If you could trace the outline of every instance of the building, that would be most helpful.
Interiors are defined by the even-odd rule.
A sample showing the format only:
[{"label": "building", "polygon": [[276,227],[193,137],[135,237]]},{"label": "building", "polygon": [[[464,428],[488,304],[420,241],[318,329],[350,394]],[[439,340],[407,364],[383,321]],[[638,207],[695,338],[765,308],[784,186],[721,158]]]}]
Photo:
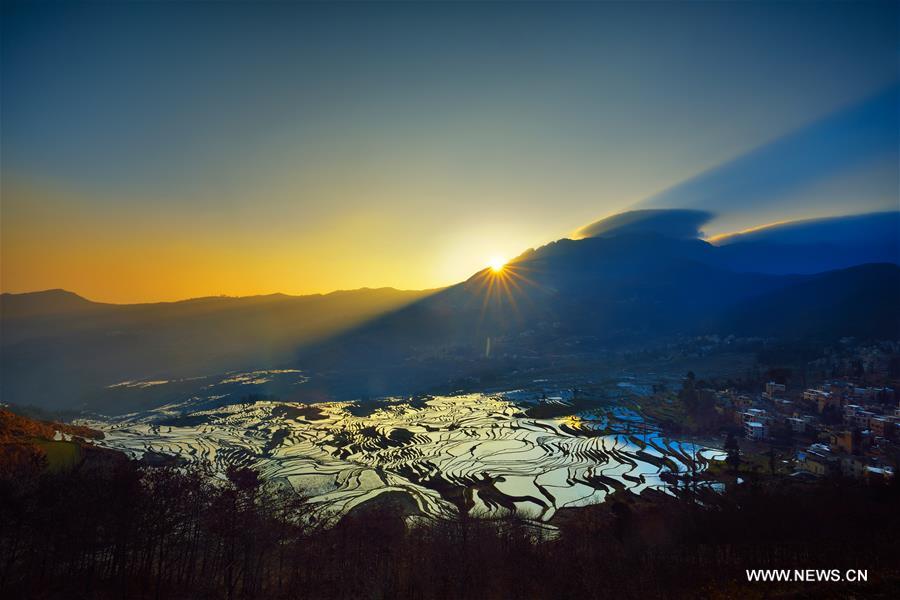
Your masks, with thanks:
[{"label": "building", "polygon": [[819,413],[822,413],[828,406],[840,407],[842,403],[840,396],[829,391],[816,389],[807,389],[802,395],[804,400],[815,404]]},{"label": "building", "polygon": [[877,437],[886,437],[890,434],[893,424],[888,418],[879,416],[870,419],[869,428],[873,435]]},{"label": "building", "polygon": [[872,418],[877,416],[874,412],[866,410],[861,406],[854,404],[848,404],[844,409],[844,423],[851,427],[856,427],[860,429],[869,429],[870,423]]},{"label": "building", "polygon": [[[751,407],[753,402],[751,396],[746,394],[741,394],[734,397],[734,403],[736,408],[741,409],[746,409]],[[900,414],[900,408],[898,408],[898,414]]]},{"label": "building", "polygon": [[796,417],[790,417],[785,420],[794,433],[803,433],[806,431],[806,427],[807,423],[804,419]]},{"label": "building", "polygon": [[853,454],[859,451],[859,441],[858,436],[854,436],[853,432],[849,431],[842,431],[842,432],[830,434],[830,446],[832,451],[849,454]]},{"label": "building", "polygon": [[751,421],[764,423],[768,421],[767,411],[764,409],[750,408],[742,413],[742,424]]},{"label": "building", "polygon": [[806,451],[798,453],[797,459],[800,470],[804,471],[816,476],[821,477],[828,475],[837,468],[837,458],[831,455],[827,447],[821,444],[812,444]]},{"label": "building", "polygon": [[754,421],[749,421],[744,423],[744,430],[745,438],[751,441],[762,441],[768,437],[768,433],[766,424]]},{"label": "building", "polygon": [[848,477],[854,479],[864,479],[867,475],[867,470],[868,466],[866,461],[857,457],[848,455],[841,457],[840,463],[841,467],[841,473],[844,477]]},{"label": "building", "polygon": [[763,394],[764,397],[773,400],[779,397],[783,396],[786,390],[786,385],[782,384],[775,383],[774,380],[766,383],[765,387],[765,391]]},{"label": "building", "polygon": [[882,483],[886,482],[894,477],[894,471],[892,467],[886,466],[878,467],[872,466],[868,466],[866,476],[869,482],[878,482]]}]

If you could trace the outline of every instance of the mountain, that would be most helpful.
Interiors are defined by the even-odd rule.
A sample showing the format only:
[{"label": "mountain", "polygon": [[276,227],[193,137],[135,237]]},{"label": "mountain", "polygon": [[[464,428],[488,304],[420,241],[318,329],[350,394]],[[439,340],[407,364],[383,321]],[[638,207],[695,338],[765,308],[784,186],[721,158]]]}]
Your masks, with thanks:
[{"label": "mountain", "polygon": [[[707,240],[719,250],[707,252],[703,260],[729,270],[774,274],[810,274],[868,263],[900,263],[900,211],[881,212],[791,221],[758,227],[742,232],[716,236]],[[620,236],[638,233],[655,233],[668,238],[690,240],[699,238],[702,227],[716,216],[712,212],[684,209],[644,209],[619,213],[583,227],[576,232],[576,237],[583,238]]]},{"label": "mountain", "polygon": [[[206,397],[225,395],[233,399],[252,393],[272,393],[295,400],[321,400],[420,392],[488,369],[567,368],[609,351],[638,350],[688,336],[712,333],[828,341],[843,336],[898,339],[897,266],[893,261],[870,261],[897,245],[890,228],[896,212],[774,227],[710,243],[695,236],[709,215],[700,211],[652,211],[629,212],[588,226],[582,239],[563,239],[523,253],[498,272],[486,269],[457,284],[437,291],[361,290],[303,297],[275,295],[240,298],[211,297],[171,303],[131,305],[98,304],[61,290],[0,297],[3,336],[0,340],[0,397],[2,401],[56,408],[87,407],[120,412],[185,401],[202,385]],[[275,370],[254,378],[253,373],[195,380],[229,371]],[[244,383],[265,378],[269,387]]]},{"label": "mountain", "polygon": [[14,319],[55,315],[70,315],[104,309],[110,305],[92,302],[72,292],[60,289],[49,290],[29,293],[15,294],[6,293],[0,294],[0,319]]},{"label": "mountain", "polygon": [[884,212],[788,222],[759,228],[750,231],[718,237],[710,240],[720,248],[721,264],[736,270],[775,273],[814,273],[868,263],[900,263],[900,211]]},{"label": "mountain", "polygon": [[[849,335],[887,339],[897,338],[896,265],[868,265],[845,271],[815,275],[750,272],[733,266],[737,255],[759,268],[767,258],[756,244],[743,255],[683,234],[696,226],[695,214],[678,213],[672,227],[657,210],[618,220],[622,227],[593,224],[593,237],[560,240],[517,257],[498,275],[487,269],[456,285],[301,351],[296,363],[326,373],[341,371],[340,393],[377,395],[410,390],[484,369],[484,358],[491,353],[533,358],[533,364],[549,364],[561,356],[607,349],[635,348],[684,335],[737,333],[746,336],[801,336],[822,340]],[[841,262],[843,257],[819,257],[825,261]],[[646,215],[652,222],[637,224]]]},{"label": "mountain", "polygon": [[792,286],[769,293],[750,302],[740,303],[725,314],[719,324],[720,329],[743,335],[758,335],[794,339],[835,339],[845,336],[882,339],[900,339],[900,309],[897,304],[900,297],[900,267],[894,264],[867,264],[846,269],[819,274]]},{"label": "mountain", "polygon": [[428,295],[431,291],[402,291],[386,288],[335,292],[327,295],[291,296],[280,294],[240,298],[214,297],[162,303],[123,305],[95,303],[63,290],[0,296],[0,326],[0,399],[5,402],[58,408],[79,406],[88,393],[131,379],[194,377],[236,369],[249,369],[287,362],[299,346],[329,336]]}]

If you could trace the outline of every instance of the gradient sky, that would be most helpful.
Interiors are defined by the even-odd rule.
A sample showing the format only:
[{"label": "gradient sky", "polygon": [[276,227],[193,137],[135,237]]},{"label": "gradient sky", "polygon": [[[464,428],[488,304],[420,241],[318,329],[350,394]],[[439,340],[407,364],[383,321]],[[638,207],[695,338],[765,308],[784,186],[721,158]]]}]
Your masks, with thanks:
[{"label": "gradient sky", "polygon": [[[221,294],[304,293],[370,286],[422,288],[452,284],[486,265],[492,255],[515,256],[523,250],[568,235],[582,225],[629,207],[681,204],[719,213],[706,232],[714,234],[780,220],[897,208],[896,101],[854,122],[854,111],[897,91],[898,15],[895,2],[814,4],[492,3],[192,3],[2,4],[0,289],[13,292],[62,287],[96,300],[131,302]],[[766,167],[825,143],[836,148],[859,137],[852,128],[887,133],[868,140],[877,147],[828,154],[803,162],[802,176],[769,188]],[[723,181],[755,184],[753,193],[734,194]],[[719,195],[698,193],[698,184],[712,185]]]}]

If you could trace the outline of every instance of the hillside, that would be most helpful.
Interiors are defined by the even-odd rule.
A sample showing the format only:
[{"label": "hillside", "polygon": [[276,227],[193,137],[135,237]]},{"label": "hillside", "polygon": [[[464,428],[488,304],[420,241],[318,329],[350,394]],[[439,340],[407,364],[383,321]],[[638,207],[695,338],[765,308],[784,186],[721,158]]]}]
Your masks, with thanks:
[{"label": "hillside", "polygon": [[719,322],[718,328],[740,334],[814,340],[832,340],[847,336],[863,338],[900,339],[900,308],[897,303],[900,296],[900,267],[893,264],[868,264],[841,270],[824,273],[790,287],[770,293],[751,302],[744,302],[730,310]]},{"label": "hillside", "polygon": [[[289,368],[313,379],[309,385],[285,388],[279,384],[267,392],[317,400],[418,392],[462,378],[485,368],[485,359],[505,355],[534,364],[551,364],[556,357],[635,349],[701,334],[831,339],[846,336],[895,340],[898,335],[898,267],[894,264],[862,265],[894,242],[886,233],[897,214],[887,213],[775,228],[715,245],[694,236],[709,214],[696,211],[636,211],[591,224],[579,240],[563,239],[521,254],[498,273],[485,269],[455,285],[436,291],[405,292],[384,288],[295,297],[280,294],[242,298],[212,297],[168,303],[116,305],[94,303],[62,290],[0,297],[2,323],[0,396],[4,401],[55,408],[91,408],[120,413],[187,399],[199,378],[240,370]],[[848,235],[857,223],[863,223],[873,236]],[[146,387],[156,381],[169,382],[164,391]],[[242,395],[231,386],[221,393]],[[810,267],[831,267],[809,274]]]},{"label": "hillside", "polygon": [[86,453],[96,455],[122,455],[115,451],[95,448],[83,440],[88,439],[103,439],[104,433],[87,427],[34,419],[14,412],[0,405],[0,479],[17,477],[36,468],[57,471],[77,466],[85,457]]},{"label": "hillside", "polygon": [[491,344],[497,353],[531,358],[533,364],[545,364],[561,356],[663,343],[668,339],[710,333],[756,337],[805,336],[812,340],[849,336],[879,339],[898,338],[897,265],[872,265],[815,275],[784,275],[748,272],[725,267],[731,257],[724,249],[696,239],[670,237],[653,232],[635,232],[630,222],[628,232],[576,240],[561,240],[519,256],[498,275],[485,269],[464,282],[333,338],[300,351],[296,364],[326,372],[354,373],[341,377],[335,389],[344,394],[376,395],[411,391],[483,370]]},{"label": "hillside", "polygon": [[77,408],[87,393],[130,379],[189,377],[282,363],[290,359],[297,347],[336,333],[430,294],[426,291],[403,291],[386,288],[358,290],[311,296],[272,295],[242,298],[212,297],[169,303],[118,305],[94,303],[62,290],[28,294],[4,294],[0,300],[3,333],[0,342],[0,397],[5,402],[57,408]]}]

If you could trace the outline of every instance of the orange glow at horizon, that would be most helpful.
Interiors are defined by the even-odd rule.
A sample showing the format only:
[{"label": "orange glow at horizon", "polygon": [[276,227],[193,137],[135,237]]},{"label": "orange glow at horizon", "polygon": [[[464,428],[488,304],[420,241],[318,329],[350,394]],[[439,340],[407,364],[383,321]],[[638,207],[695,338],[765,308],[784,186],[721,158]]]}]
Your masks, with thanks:
[{"label": "orange glow at horizon", "polygon": [[228,211],[200,207],[174,216],[162,210],[148,215],[145,206],[156,204],[153,198],[117,202],[103,197],[103,206],[89,204],[84,194],[5,179],[0,227],[0,292],[20,293],[62,288],[96,302],[129,303],[173,301],[210,296],[250,296],[277,293],[304,295],[363,288],[435,289],[461,282],[485,267],[484,256],[497,256],[496,266],[502,267],[503,257],[517,254],[541,239],[534,230],[485,222],[484,216],[472,216],[473,223],[451,224],[441,230],[412,228],[397,215],[365,207],[320,216],[315,225],[288,213],[276,220],[252,212],[235,216],[239,209]]},{"label": "orange glow at horizon", "polygon": [[[242,205],[205,204],[199,201],[177,212],[146,208],[160,205],[153,197],[118,199],[91,192],[67,191],[6,178],[2,184],[2,218],[0,222],[0,292],[19,293],[61,288],[98,302],[125,303],[174,301],[207,296],[248,296],[278,293],[302,295],[363,288],[436,289],[462,282],[479,272],[488,299],[510,299],[516,286],[526,281],[522,262],[513,256],[565,236],[545,229],[539,219],[527,224],[502,214],[472,212],[458,218],[455,210],[441,216],[440,226],[410,227],[405,206],[390,211],[380,203],[321,213],[313,222],[300,210],[287,206],[277,215]],[[728,234],[707,238],[714,243]]]}]

